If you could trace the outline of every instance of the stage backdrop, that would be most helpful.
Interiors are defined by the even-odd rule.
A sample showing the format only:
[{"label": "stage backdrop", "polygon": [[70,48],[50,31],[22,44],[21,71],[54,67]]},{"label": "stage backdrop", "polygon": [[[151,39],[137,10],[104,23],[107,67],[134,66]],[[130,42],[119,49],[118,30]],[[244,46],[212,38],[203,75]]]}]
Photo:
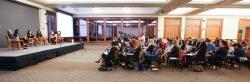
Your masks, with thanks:
[{"label": "stage backdrop", "polygon": [[5,47],[6,47],[6,41],[7,41],[5,36],[7,33],[5,32],[9,29],[13,30],[14,31],[15,29],[19,29],[21,35],[24,36],[26,35],[27,31],[27,30],[31,30],[34,34],[39,28],[39,21],[38,10],[39,9],[28,6],[17,3],[12,2],[7,0],[0,0],[0,34],[0,48]]}]

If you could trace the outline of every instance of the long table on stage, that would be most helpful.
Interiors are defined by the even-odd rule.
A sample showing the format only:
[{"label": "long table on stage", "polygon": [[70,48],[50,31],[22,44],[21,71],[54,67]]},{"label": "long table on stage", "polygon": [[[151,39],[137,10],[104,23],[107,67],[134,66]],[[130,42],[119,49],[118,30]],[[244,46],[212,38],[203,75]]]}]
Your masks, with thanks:
[{"label": "long table on stage", "polygon": [[28,49],[18,50],[14,50],[14,51],[7,49],[0,49],[0,69],[3,70],[16,70],[29,66],[37,64],[40,62],[57,57],[71,52],[79,50],[84,48],[84,44],[82,43],[61,43],[63,44],[52,45],[36,46],[32,47],[28,47]]}]

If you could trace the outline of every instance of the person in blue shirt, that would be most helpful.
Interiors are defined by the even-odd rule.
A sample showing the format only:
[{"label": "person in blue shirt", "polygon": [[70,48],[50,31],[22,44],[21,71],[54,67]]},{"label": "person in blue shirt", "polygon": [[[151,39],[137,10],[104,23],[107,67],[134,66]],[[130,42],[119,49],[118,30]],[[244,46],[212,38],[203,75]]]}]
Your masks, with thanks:
[{"label": "person in blue shirt", "polygon": [[206,40],[207,44],[207,51],[210,52],[214,52],[216,49],[215,45],[210,42],[212,41],[208,39]]}]

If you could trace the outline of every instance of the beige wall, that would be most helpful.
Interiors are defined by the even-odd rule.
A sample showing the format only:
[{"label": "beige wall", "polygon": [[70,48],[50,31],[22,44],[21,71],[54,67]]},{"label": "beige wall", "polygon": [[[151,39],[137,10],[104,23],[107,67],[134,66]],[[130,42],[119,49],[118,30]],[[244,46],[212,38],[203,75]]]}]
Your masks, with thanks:
[{"label": "beige wall", "polygon": [[201,29],[202,27],[201,36],[203,38],[205,38],[206,28],[206,19],[211,18],[221,18],[223,20],[222,35],[222,39],[237,39],[237,35],[239,24],[239,19],[242,18],[248,18],[246,17],[230,16],[175,16],[159,15],[74,15],[74,17],[158,17],[158,37],[160,38],[164,37],[164,18],[167,17],[177,17],[182,18],[181,33],[181,38],[184,38],[185,34],[185,23],[187,18],[198,18],[202,19],[202,25]]},{"label": "beige wall", "polygon": [[48,35],[48,31],[47,26],[46,22],[47,24],[47,19],[45,13],[46,15],[46,10],[44,9],[39,9],[39,22],[40,30],[43,35],[47,37]]}]

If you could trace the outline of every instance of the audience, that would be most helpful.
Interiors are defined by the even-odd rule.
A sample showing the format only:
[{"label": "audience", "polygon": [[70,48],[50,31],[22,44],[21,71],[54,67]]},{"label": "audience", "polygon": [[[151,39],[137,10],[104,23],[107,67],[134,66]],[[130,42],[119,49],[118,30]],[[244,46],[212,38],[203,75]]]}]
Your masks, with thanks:
[{"label": "audience", "polygon": [[[122,36],[118,39],[117,43],[122,45],[118,46],[115,46],[117,47],[112,46],[113,50],[110,50],[110,51],[107,57],[102,55],[102,57],[97,61],[104,60],[102,64],[99,69],[99,70],[105,66],[108,67],[105,69],[111,69],[114,65],[117,60],[119,61],[118,66],[126,66],[123,68],[128,69],[136,69],[136,66],[139,66],[139,69],[143,67],[148,68],[153,67],[156,65],[161,65],[161,63],[169,63],[166,61],[168,61],[170,57],[180,58],[180,63],[182,62],[189,67],[192,64],[189,62],[193,62],[197,63],[201,62],[208,63],[204,65],[213,68],[211,69],[216,69],[228,56],[228,54],[232,54],[236,56],[229,60],[232,62],[235,61],[240,64],[239,57],[246,57],[246,54],[249,48],[246,47],[248,47],[246,43],[242,42],[240,44],[236,43],[232,40],[222,40],[217,38],[213,41],[208,38],[204,40],[202,39],[196,39],[188,38],[184,39],[174,38],[168,38],[164,39],[158,38],[150,38],[146,35],[143,35],[140,37],[131,36],[127,34],[122,34]],[[233,67],[238,67],[234,64],[230,65]],[[154,61],[158,61],[158,63],[151,63]],[[133,64],[133,62],[138,62],[136,63],[140,65]],[[125,53],[129,53],[134,55],[129,55]],[[111,64],[107,66],[106,66],[107,64]]]}]

